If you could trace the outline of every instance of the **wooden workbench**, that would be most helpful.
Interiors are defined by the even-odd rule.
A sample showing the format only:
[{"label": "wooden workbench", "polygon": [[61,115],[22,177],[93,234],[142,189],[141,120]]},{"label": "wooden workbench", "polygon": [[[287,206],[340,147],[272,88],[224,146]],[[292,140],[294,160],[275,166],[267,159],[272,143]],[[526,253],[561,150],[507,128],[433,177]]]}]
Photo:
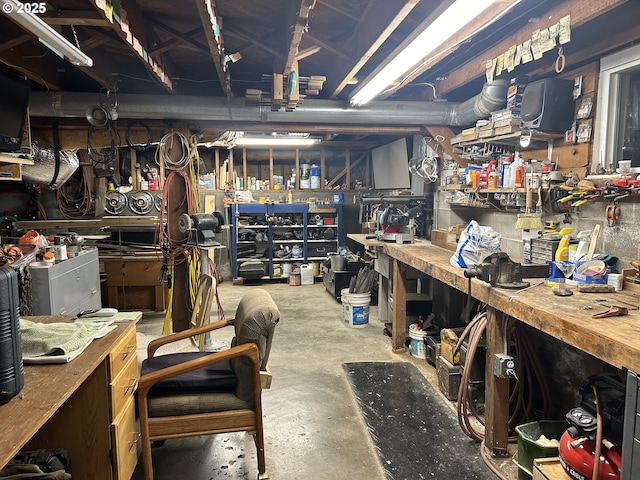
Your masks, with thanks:
[{"label": "wooden workbench", "polygon": [[[83,352],[69,363],[24,365],[24,386],[21,392],[7,403],[0,406],[0,420],[4,431],[0,438],[0,468],[7,464],[20,450],[63,447],[70,454],[74,479],[126,480],[130,478],[137,461],[137,436],[133,393],[137,384],[136,323],[142,316],[138,311],[130,321],[118,323],[116,329],[105,336],[92,341]],[[69,321],[74,317],[64,316],[26,317],[44,323]],[[125,371],[118,377],[119,371],[131,363],[135,371]]]},{"label": "wooden workbench", "polygon": [[[493,374],[493,354],[502,352],[504,316],[508,315],[618,368],[640,372],[640,345],[637,341],[640,335],[640,311],[631,307],[640,305],[640,295],[626,291],[609,294],[592,294],[576,292],[571,297],[556,297],[544,284],[522,291],[491,287],[488,283],[475,279],[471,279],[471,295],[487,305],[487,366],[485,382],[486,414],[486,446],[498,454],[506,452],[508,430],[507,429],[509,380],[496,378]],[[449,262],[452,252],[423,241],[419,243],[400,245],[387,242],[380,248],[394,260],[393,285],[393,304],[392,341],[394,350],[403,350],[406,333],[406,280],[404,276],[408,265],[460,291],[467,292],[469,284],[462,268],[451,266]],[[630,308],[628,316],[593,319],[592,314],[604,311],[606,307],[593,303],[594,298],[607,299]],[[348,237],[367,247],[366,235],[352,234]],[[528,279],[532,284],[539,283],[543,279]]]}]

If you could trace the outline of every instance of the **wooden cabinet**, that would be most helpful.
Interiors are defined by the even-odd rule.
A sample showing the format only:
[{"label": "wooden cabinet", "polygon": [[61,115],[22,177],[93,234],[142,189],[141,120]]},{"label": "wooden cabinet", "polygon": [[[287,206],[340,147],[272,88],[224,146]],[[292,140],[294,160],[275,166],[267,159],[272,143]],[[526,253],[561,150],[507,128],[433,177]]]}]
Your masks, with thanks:
[{"label": "wooden cabinet", "polygon": [[106,275],[106,281],[107,293],[106,306],[127,310],[136,309],[149,309],[162,312],[165,308],[165,281],[161,279],[161,270],[163,263],[162,257],[149,255],[143,256],[123,256],[101,257]]},{"label": "wooden cabinet", "polygon": [[109,376],[110,382],[109,389],[110,395],[111,431],[113,450],[113,457],[114,479],[123,480],[131,478],[137,462],[138,453],[137,444],[139,437],[135,421],[135,393],[138,381],[138,370],[136,336],[136,331],[132,330],[125,335],[112,351],[109,357]]}]

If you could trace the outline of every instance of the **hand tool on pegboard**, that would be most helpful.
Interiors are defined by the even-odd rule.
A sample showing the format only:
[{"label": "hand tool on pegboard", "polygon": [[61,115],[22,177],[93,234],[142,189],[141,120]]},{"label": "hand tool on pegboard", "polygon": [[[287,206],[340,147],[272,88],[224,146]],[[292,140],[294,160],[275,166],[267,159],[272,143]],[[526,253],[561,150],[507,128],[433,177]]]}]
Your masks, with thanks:
[{"label": "hand tool on pegboard", "polygon": [[612,195],[605,195],[608,201],[608,203],[605,209],[605,217],[607,221],[607,226],[611,227],[615,226],[617,221],[619,217],[619,208],[618,201],[629,196],[629,193],[621,194],[617,193]]}]

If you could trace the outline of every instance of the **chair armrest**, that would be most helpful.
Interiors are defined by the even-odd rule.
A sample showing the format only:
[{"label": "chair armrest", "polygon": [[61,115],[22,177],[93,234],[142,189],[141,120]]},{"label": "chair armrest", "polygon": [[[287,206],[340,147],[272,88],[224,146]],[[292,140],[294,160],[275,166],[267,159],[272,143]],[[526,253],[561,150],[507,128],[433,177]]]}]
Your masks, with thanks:
[{"label": "chair armrest", "polygon": [[226,319],[181,331],[177,332],[161,337],[150,342],[147,347],[147,357],[153,357],[157,349],[166,344],[194,336],[203,334],[210,331],[233,325],[233,318],[231,319]]},{"label": "chair armrest", "polygon": [[152,372],[141,376],[138,383],[138,398],[146,397],[151,387],[159,381],[202,368],[206,366],[237,357],[244,356],[250,359],[252,363],[254,372],[254,378],[259,378],[260,360],[258,346],[254,343],[246,343],[218,352],[213,353],[176,365]]}]

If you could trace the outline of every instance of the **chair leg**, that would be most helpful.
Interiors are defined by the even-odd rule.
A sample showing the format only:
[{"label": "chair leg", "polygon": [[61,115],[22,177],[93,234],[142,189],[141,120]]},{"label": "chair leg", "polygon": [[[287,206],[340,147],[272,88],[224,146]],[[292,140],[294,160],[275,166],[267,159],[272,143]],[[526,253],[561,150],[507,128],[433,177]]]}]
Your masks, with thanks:
[{"label": "chair leg", "polygon": [[139,416],[141,440],[141,453],[143,465],[144,480],[153,480],[153,468],[152,461],[151,442],[149,436],[149,430],[147,421],[148,409],[146,399],[143,400],[139,399]]},{"label": "chair leg", "polygon": [[270,478],[266,472],[265,451],[263,434],[262,429],[257,429],[254,434],[254,440],[256,444],[257,451],[258,463],[259,479],[261,480]]}]

